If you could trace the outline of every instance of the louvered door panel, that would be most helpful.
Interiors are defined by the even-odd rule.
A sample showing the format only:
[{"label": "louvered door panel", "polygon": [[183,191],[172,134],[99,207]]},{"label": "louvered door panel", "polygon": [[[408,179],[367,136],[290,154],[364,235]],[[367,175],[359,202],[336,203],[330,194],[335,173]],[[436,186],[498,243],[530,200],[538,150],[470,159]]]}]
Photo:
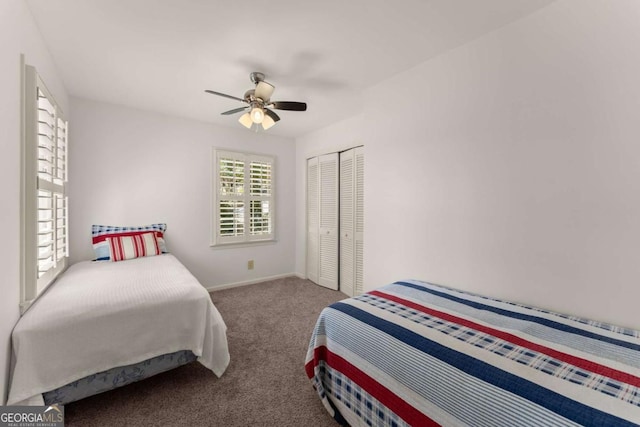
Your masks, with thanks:
[{"label": "louvered door panel", "polygon": [[340,258],[340,270],[339,285],[342,292],[350,296],[354,296],[355,271],[354,230],[355,232],[354,221],[355,194],[354,191],[354,150],[350,150],[340,153]]},{"label": "louvered door panel", "polygon": [[319,284],[332,289],[338,289],[338,180],[338,153],[334,153],[318,157],[319,173],[319,181],[320,203],[319,210],[320,214],[319,219]]},{"label": "louvered door panel", "polygon": [[315,283],[319,283],[318,263],[319,259],[319,241],[318,237],[319,229],[319,181],[318,158],[312,158],[307,161],[307,240],[306,263],[307,278]]},{"label": "louvered door panel", "polygon": [[363,248],[364,226],[364,150],[362,146],[355,149],[354,156],[355,169],[354,178],[354,205],[355,233],[354,232],[355,248],[355,296],[364,293],[363,284]]}]

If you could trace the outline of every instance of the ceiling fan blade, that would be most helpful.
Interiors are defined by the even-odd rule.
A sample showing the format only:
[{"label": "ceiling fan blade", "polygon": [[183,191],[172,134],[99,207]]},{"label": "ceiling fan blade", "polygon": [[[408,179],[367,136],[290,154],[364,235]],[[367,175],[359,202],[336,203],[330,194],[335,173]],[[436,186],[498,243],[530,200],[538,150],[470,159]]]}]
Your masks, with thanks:
[{"label": "ceiling fan blade", "polygon": [[236,113],[241,112],[249,108],[247,105],[246,107],[242,107],[234,109],[221,113],[221,115],[231,115]]},{"label": "ceiling fan blade", "polygon": [[210,90],[205,90],[205,92],[216,95],[239,101],[243,102],[247,102],[245,100],[240,98],[214,91]]},{"label": "ceiling fan blade", "polygon": [[259,81],[256,86],[254,94],[256,98],[259,98],[266,102],[269,100],[275,88],[273,85],[264,81]]},{"label": "ceiling fan blade", "polygon": [[306,111],[307,107],[307,104],[303,102],[280,101],[277,101],[270,104],[272,108],[281,110],[298,111]]},{"label": "ceiling fan blade", "polygon": [[273,111],[266,108],[264,110],[266,115],[272,118],[274,122],[278,122],[280,119],[280,117],[274,112]]}]

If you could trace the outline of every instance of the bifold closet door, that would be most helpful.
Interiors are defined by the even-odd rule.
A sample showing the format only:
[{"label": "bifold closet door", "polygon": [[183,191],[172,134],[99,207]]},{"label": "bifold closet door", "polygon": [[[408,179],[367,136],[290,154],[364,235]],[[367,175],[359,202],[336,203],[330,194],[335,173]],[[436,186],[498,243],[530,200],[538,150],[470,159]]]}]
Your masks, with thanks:
[{"label": "bifold closet door", "polygon": [[315,283],[319,283],[318,263],[319,251],[319,182],[318,157],[307,160],[307,203],[306,207],[307,217],[307,239],[306,264],[307,278]]},{"label": "bifold closet door", "polygon": [[338,289],[338,180],[338,153],[333,153],[318,157],[320,190],[319,247],[319,279],[318,283],[323,286],[336,290]]},{"label": "bifold closet door", "polygon": [[355,295],[359,295],[364,292],[363,285],[363,251],[364,229],[364,147],[357,147],[354,152],[355,166],[355,181],[354,186],[355,198],[354,217],[355,231],[354,235],[355,253],[355,291]]},{"label": "bifold closet door", "polygon": [[364,169],[364,154],[362,146],[340,153],[340,273],[339,282],[341,291],[350,296],[354,296],[363,293],[363,242],[364,228],[363,191]]},{"label": "bifold closet door", "polygon": [[340,229],[340,273],[339,280],[340,290],[344,293],[350,296],[354,296],[355,280],[355,209],[355,167],[354,150],[350,150],[340,153],[340,221],[339,225]]},{"label": "bifold closet door", "polygon": [[334,290],[338,290],[338,153],[333,153],[308,160],[307,171],[307,277],[318,284]]}]

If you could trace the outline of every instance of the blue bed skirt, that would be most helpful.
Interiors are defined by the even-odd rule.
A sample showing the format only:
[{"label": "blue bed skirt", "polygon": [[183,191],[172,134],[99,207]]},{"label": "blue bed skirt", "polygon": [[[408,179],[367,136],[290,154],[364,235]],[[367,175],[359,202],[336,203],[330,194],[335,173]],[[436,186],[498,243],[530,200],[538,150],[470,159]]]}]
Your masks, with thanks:
[{"label": "blue bed skirt", "polygon": [[81,399],[129,384],[195,361],[197,357],[189,350],[182,350],[177,352],[161,355],[135,364],[117,367],[91,375],[56,389],[42,394],[45,404],[50,405],[56,403],[64,405]]}]

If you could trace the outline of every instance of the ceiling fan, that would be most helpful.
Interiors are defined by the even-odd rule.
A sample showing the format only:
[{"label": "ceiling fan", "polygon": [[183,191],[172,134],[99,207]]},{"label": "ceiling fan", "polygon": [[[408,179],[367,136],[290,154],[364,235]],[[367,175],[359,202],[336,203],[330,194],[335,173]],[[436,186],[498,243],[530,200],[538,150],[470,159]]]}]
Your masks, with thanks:
[{"label": "ceiling fan", "polygon": [[307,107],[306,103],[302,102],[282,101],[271,101],[271,96],[276,88],[264,80],[265,74],[258,72],[253,72],[249,75],[251,80],[255,85],[255,89],[251,89],[245,92],[244,98],[237,97],[210,90],[205,90],[205,92],[235,100],[248,104],[242,107],[223,112],[222,115],[230,115],[245,111],[245,113],[239,119],[240,124],[250,129],[256,124],[256,130],[260,124],[265,131],[281,119],[272,109],[292,111],[306,111]]}]

